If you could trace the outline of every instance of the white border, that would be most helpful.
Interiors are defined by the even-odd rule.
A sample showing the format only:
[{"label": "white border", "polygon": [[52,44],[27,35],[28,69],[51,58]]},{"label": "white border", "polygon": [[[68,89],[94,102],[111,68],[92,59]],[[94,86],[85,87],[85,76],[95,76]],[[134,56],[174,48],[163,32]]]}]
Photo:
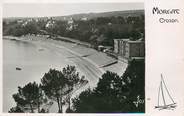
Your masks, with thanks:
[{"label": "white border", "polygon": [[3,3],[111,3],[118,2],[122,3],[126,2],[130,3],[131,2],[144,2],[144,0],[3,0]]},{"label": "white border", "polygon": [[[120,116],[124,115],[129,116],[139,115],[148,116],[183,116],[184,114],[184,56],[184,40],[183,36],[184,32],[184,1],[182,0],[146,0],[148,1],[140,0],[76,0],[20,0],[4,0],[3,3],[82,3],[103,3],[122,2],[120,3],[129,2],[144,2],[145,10],[145,19],[146,53],[146,77],[145,75],[146,83],[146,114],[78,114],[78,116],[100,115],[105,116],[103,115],[111,116],[113,115]],[[173,94],[178,104],[177,109],[173,111],[159,111],[154,109],[157,93],[158,86],[157,86],[160,79],[160,73],[165,73],[163,74],[167,77],[166,81],[168,81],[169,89],[171,88],[171,94]],[[161,24],[157,21],[160,16],[156,16],[152,14],[152,9],[155,5],[161,8],[177,8],[181,9],[180,15],[172,16],[170,17],[174,18],[178,18],[181,22],[178,24]],[[75,114],[59,114],[49,113],[48,115],[65,115],[69,116]],[[7,113],[2,115],[4,116],[14,115],[12,114],[7,114]],[[0,91],[2,91],[2,83],[0,83]],[[28,114],[31,115],[46,115],[44,114]],[[0,106],[0,112],[2,112],[2,104]],[[2,4],[1,6],[1,17],[2,15]],[[149,98],[152,100],[147,101],[147,98]],[[170,15],[165,17],[169,19]],[[2,47],[2,40],[0,40],[1,45]],[[0,82],[2,82],[2,78],[0,78]],[[0,99],[1,104],[3,99]],[[1,48],[1,54],[3,53]],[[2,66],[1,68],[0,67],[2,73]],[[2,60],[0,62],[2,65]],[[22,116],[26,114],[21,114]],[[1,55],[1,59],[2,59],[2,55]],[[21,115],[17,114],[15,115]]]},{"label": "white border", "polygon": [[[37,4],[41,3],[45,4],[45,3],[47,4],[48,3],[52,4],[53,2],[53,4],[58,3],[58,4],[67,3],[144,3],[144,0],[76,0],[78,1],[74,0],[3,0],[2,4],[1,4],[3,7],[3,4],[9,4],[14,3],[12,4],[21,3],[39,3]],[[120,116],[124,115],[129,116],[134,116],[135,114],[135,116],[139,113],[131,114],[133,113],[115,113],[117,114],[111,113],[89,113],[91,114],[85,113],[81,113],[73,114],[75,113],[70,114],[62,113],[63,114],[55,113],[42,114],[40,113],[29,114],[23,113],[24,114],[20,113],[16,113],[12,114],[8,113],[4,113],[1,115],[10,116],[19,116],[17,115],[21,116],[28,115],[33,116],[37,115],[35,116],[40,116],[44,115],[49,116],[62,115],[71,116],[75,115],[76,116],[95,116],[93,115],[98,116],[111,116],[113,115]],[[3,105],[1,104],[0,105],[0,112],[2,112]],[[0,96],[1,99],[0,99],[0,103],[2,103],[1,101],[3,100],[2,97],[3,95]],[[2,43],[2,38],[0,41],[1,45]],[[2,50],[1,52],[1,58],[2,56]],[[1,84],[3,83],[0,83],[0,86],[2,86]],[[1,78],[0,78],[1,80],[3,79]],[[141,115],[143,115],[142,112]],[[0,91],[2,91],[1,89]],[[2,34],[1,35],[2,37]]]}]

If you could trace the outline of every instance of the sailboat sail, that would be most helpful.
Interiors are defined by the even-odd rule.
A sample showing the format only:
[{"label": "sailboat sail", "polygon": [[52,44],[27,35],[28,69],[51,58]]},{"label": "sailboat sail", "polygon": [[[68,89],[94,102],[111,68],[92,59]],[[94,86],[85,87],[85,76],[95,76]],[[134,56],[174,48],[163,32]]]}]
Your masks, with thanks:
[{"label": "sailboat sail", "polygon": [[[161,73],[161,80],[158,92],[158,105],[154,107],[156,108],[161,109],[172,109],[176,107],[176,104],[170,94],[167,88],[162,75]],[[169,98],[171,102],[172,103],[166,103],[166,97],[170,97]],[[166,94],[164,94],[164,89],[166,92]],[[162,100],[162,104],[160,103]]]}]

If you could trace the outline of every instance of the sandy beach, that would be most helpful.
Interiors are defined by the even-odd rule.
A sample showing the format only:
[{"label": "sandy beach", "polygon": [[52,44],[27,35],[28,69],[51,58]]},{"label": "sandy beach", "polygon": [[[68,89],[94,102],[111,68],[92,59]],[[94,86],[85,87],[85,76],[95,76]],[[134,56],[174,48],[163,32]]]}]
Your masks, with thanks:
[{"label": "sandy beach", "polygon": [[[61,41],[50,39],[46,39],[46,37],[34,36],[25,36],[23,37],[18,38],[12,37],[6,37],[4,38],[14,39],[22,41],[25,41],[30,43],[35,44],[38,46],[38,50],[40,50],[40,52],[45,50],[46,48],[52,51],[59,56],[62,56],[61,58],[65,57],[64,58],[63,60],[67,60],[67,61],[71,62],[72,66],[74,64],[77,68],[77,69],[80,73],[80,75],[84,75],[85,77],[89,82],[85,87],[83,87],[77,91],[76,91],[74,96],[78,95],[81,92],[90,87],[91,88],[95,87],[96,86],[99,79],[106,70],[110,71],[115,72],[120,75],[122,75],[125,70],[126,70],[127,64],[122,62],[119,62],[115,64],[111,65],[107,67],[100,67],[106,64],[112,63],[112,62],[116,61],[116,60],[106,55],[105,53],[99,52],[97,50],[73,43]],[[56,112],[58,111],[56,102],[54,103],[50,109],[50,112]],[[65,51],[64,55],[63,55],[63,51]]]},{"label": "sandy beach", "polygon": [[[97,72],[99,76],[101,72],[102,73],[104,73],[106,71],[111,71],[117,73],[118,75],[122,75],[124,72],[127,66],[127,63],[126,63],[119,61],[116,63],[107,67],[100,67],[106,64],[112,63],[112,62],[116,61],[115,59],[107,55],[106,53],[100,52],[94,49],[73,43],[61,41],[50,39],[46,39],[46,37],[32,36],[25,36],[23,37],[17,38],[13,37],[11,38],[17,39],[23,41],[25,41],[38,44],[40,45],[40,49],[42,49],[41,46],[42,46],[55,50],[55,52],[59,52],[59,49],[64,49],[71,55],[68,57],[66,57],[67,59],[72,61],[76,63],[77,66],[80,65],[78,60],[76,62],[76,59],[79,59],[82,61],[80,62],[84,61],[89,62],[87,63],[91,64],[96,67],[98,71]],[[82,70],[81,68],[80,70]],[[53,49],[54,48],[56,49]]]}]

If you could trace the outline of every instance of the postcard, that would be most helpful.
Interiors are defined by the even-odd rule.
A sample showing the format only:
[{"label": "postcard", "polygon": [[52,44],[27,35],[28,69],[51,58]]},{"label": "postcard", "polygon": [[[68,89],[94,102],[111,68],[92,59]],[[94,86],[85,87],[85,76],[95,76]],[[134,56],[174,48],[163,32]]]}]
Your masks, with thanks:
[{"label": "postcard", "polygon": [[183,33],[184,22],[183,18],[184,14],[182,5],[183,1],[179,0],[172,1],[160,0],[130,0],[118,0],[94,1],[90,0],[86,1],[77,1],[67,0],[61,1],[57,0],[53,1],[46,0],[40,1],[28,0],[30,1],[16,0],[17,1],[4,0],[1,5],[2,12],[1,19],[2,24],[1,43],[1,66],[0,111],[2,116],[21,115],[78,115],[111,115],[128,116],[132,115],[155,116],[170,116],[175,115],[180,116],[184,116],[184,93],[183,78],[184,74]]}]

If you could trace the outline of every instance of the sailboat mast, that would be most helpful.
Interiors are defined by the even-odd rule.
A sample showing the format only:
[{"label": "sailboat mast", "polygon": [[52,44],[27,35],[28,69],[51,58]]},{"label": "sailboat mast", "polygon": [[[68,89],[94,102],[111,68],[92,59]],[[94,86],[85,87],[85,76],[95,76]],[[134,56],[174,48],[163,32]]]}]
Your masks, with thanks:
[{"label": "sailboat mast", "polygon": [[161,82],[161,88],[162,96],[164,104],[165,107],[166,104],[164,96],[163,89],[162,80]]}]

